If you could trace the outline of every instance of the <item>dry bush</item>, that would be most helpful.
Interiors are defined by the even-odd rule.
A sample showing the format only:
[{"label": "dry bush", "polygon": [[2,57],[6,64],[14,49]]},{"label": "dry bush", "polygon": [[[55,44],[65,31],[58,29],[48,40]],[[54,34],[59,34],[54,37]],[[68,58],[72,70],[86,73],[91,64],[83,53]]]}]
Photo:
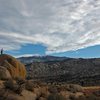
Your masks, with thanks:
[{"label": "dry bush", "polygon": [[78,96],[80,97],[75,100],[87,100],[85,96],[84,95],[82,96]]},{"label": "dry bush", "polygon": [[74,94],[71,94],[69,97],[70,100],[76,100],[76,98]]},{"label": "dry bush", "polygon": [[47,99],[48,100],[66,100],[64,96],[57,94],[50,94]]},{"label": "dry bush", "polygon": [[98,97],[100,97],[100,90],[96,91],[94,91],[93,94]]},{"label": "dry bush", "polygon": [[48,91],[48,87],[46,86],[43,87],[43,85],[40,90],[41,90],[41,97],[46,98],[49,96],[50,92]]},{"label": "dry bush", "polygon": [[86,96],[86,100],[100,100],[100,97],[98,97],[93,94]]},{"label": "dry bush", "polygon": [[25,89],[29,91],[32,91],[33,93],[34,89],[34,83],[31,81],[26,81],[25,85]]},{"label": "dry bush", "polygon": [[13,90],[14,85],[14,81],[11,79],[10,79],[4,82],[4,84],[5,88],[8,89]]},{"label": "dry bush", "polygon": [[0,89],[0,100],[6,100],[5,95],[7,91],[4,89]]},{"label": "dry bush", "polygon": [[20,95],[23,90],[23,86],[18,84],[15,82],[13,81],[15,80],[10,79],[4,82],[5,89],[8,89]]},{"label": "dry bush", "polygon": [[79,85],[70,84],[67,88],[67,90],[74,93],[78,92],[82,92],[83,90],[81,86]]},{"label": "dry bush", "polygon": [[42,97],[40,97],[39,100],[48,100],[46,98]]},{"label": "dry bush", "polygon": [[5,91],[5,89],[1,89],[0,92],[1,90],[0,95],[0,100],[19,100],[18,97],[18,95],[17,95],[11,91],[6,89]]},{"label": "dry bush", "polygon": [[55,86],[50,86],[48,89],[49,92],[53,94],[54,94],[58,93],[58,88]]},{"label": "dry bush", "polygon": [[21,78],[17,78],[16,81],[16,82],[18,85],[22,85],[26,83],[26,80]]},{"label": "dry bush", "polygon": [[[84,95],[82,96],[76,97],[75,94],[71,94],[69,97],[70,100],[87,100],[85,96]],[[91,100],[91,99],[90,98],[90,100]]]},{"label": "dry bush", "polygon": [[49,86],[48,90],[50,93],[50,94],[47,98],[47,100],[66,100],[64,96],[60,94],[61,89],[59,85],[51,85],[53,86]]}]

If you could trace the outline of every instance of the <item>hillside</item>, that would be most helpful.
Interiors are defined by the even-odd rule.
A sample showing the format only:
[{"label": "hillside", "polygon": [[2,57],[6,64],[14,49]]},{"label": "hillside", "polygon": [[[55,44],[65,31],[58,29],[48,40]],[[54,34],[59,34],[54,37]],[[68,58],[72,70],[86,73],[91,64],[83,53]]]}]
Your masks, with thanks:
[{"label": "hillside", "polygon": [[43,61],[39,62],[33,61],[33,63],[30,63],[26,64],[26,68],[28,72],[28,78],[38,79],[41,80],[49,82],[60,82],[75,83],[83,85],[100,85],[100,60],[99,58],[87,59],[78,58],[80,59],[69,58],[65,58],[67,59],[59,60],[55,60],[49,61],[49,60],[42,62]]}]

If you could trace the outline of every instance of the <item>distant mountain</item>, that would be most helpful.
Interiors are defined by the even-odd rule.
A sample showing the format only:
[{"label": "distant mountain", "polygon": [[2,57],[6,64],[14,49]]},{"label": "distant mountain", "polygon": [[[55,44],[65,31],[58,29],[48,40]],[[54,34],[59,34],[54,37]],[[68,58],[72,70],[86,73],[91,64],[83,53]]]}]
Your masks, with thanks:
[{"label": "distant mountain", "polygon": [[52,82],[63,82],[72,83],[88,85],[100,85],[100,58],[85,59],[79,58],[74,58],[60,57],[48,56],[45,56],[41,57],[23,57],[18,59],[23,62],[24,63],[25,63],[28,74],[27,75],[28,78],[32,78],[37,80],[38,79],[43,81]]},{"label": "distant mountain", "polygon": [[49,56],[33,56],[29,57],[21,57],[17,59],[20,60],[22,63],[27,64],[34,62],[41,62],[54,61],[61,61],[67,59],[67,57],[63,57]]}]

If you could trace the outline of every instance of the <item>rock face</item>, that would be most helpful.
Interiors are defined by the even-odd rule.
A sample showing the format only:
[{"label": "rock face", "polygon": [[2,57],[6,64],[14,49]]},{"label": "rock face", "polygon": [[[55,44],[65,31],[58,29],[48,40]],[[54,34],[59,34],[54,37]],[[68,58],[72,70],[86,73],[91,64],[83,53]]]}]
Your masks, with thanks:
[{"label": "rock face", "polygon": [[26,76],[26,70],[24,65],[19,61],[15,58],[9,55],[3,54],[4,55],[0,55],[0,66],[4,67],[6,71],[6,68],[9,72],[12,78],[23,78],[23,80]]},{"label": "rock face", "polygon": [[10,73],[5,67],[1,66],[0,67],[0,79],[10,79],[11,77]]}]

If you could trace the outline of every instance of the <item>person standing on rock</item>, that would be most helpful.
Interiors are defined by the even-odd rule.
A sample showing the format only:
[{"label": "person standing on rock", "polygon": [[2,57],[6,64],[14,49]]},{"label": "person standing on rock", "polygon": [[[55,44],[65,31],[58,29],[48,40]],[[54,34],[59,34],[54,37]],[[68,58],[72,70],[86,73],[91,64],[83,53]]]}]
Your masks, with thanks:
[{"label": "person standing on rock", "polygon": [[3,47],[1,50],[1,56],[3,53]]}]

